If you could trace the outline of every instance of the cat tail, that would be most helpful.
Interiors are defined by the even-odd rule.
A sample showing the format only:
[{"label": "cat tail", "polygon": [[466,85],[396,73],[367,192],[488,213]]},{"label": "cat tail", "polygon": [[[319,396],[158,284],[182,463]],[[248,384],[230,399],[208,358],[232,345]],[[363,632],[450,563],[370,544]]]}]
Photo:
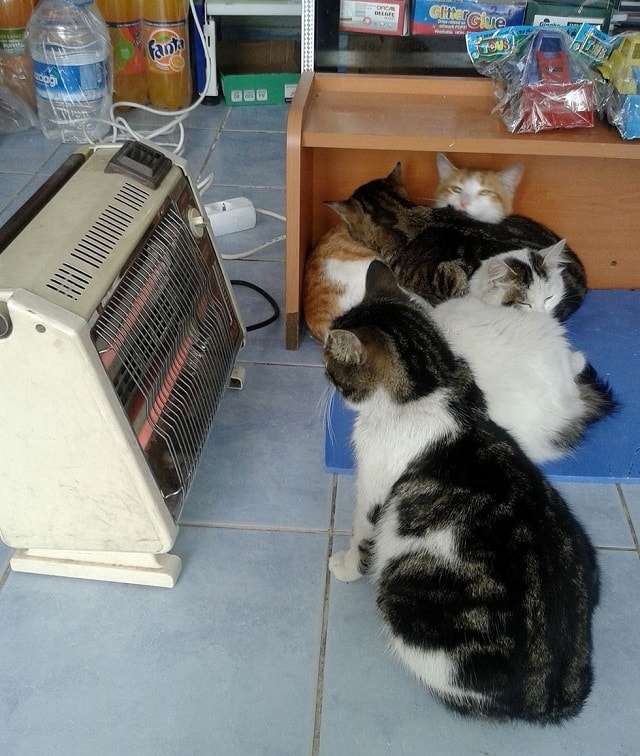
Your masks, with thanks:
[{"label": "cat tail", "polygon": [[584,424],[599,420],[613,413],[618,407],[618,403],[608,382],[600,377],[594,367],[588,361],[582,370],[575,378],[581,398],[585,406]]}]

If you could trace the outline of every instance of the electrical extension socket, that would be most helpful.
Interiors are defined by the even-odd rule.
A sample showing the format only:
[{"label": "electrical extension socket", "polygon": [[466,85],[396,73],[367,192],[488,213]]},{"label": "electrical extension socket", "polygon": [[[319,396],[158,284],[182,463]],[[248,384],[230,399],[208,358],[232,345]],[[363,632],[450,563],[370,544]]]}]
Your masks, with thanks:
[{"label": "electrical extension socket", "polygon": [[205,205],[205,209],[209,218],[215,236],[220,236],[226,234],[250,229],[256,226],[256,214],[254,206],[249,199],[242,197],[237,197],[226,200]]}]

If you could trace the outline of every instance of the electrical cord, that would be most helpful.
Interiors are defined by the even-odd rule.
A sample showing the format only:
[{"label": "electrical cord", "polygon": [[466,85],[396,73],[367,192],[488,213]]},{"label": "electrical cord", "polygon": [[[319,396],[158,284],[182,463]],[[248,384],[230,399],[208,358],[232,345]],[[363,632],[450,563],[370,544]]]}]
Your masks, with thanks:
[{"label": "electrical cord", "polygon": [[275,299],[270,294],[260,287],[255,284],[244,280],[233,279],[229,282],[233,285],[237,285],[244,286],[253,290],[258,293],[266,299],[273,309],[273,314],[268,318],[264,320],[246,327],[247,332],[253,331],[267,326],[276,321],[280,315],[280,309]]},{"label": "electrical cord", "polygon": [[[255,247],[240,253],[232,254],[221,254],[222,259],[227,260],[237,260],[246,258],[278,242],[286,240],[286,235],[283,234],[276,237]],[[286,218],[280,214],[267,210],[259,208],[255,208],[256,213],[272,217],[285,222]]]}]

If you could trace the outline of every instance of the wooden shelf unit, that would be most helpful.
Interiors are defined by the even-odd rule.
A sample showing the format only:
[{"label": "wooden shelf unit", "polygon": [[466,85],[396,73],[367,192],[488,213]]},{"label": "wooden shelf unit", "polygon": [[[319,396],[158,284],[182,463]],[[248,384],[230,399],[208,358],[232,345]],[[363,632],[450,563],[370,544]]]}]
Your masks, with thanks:
[{"label": "wooden shelf unit", "polygon": [[305,256],[322,234],[339,220],[324,201],[346,199],[359,184],[388,174],[401,160],[405,182],[413,201],[428,204],[437,182],[435,152],[443,152],[459,165],[501,169],[518,160],[525,164],[524,177],[516,195],[515,211],[534,218],[564,237],[585,263],[590,288],[636,288],[640,286],[640,144],[623,140],[613,128],[598,122],[594,128],[556,130],[534,134],[509,134],[500,117],[491,113],[495,103],[491,80],[474,78],[394,76],[316,73],[303,73],[290,108],[287,129],[286,204],[287,225],[285,310],[286,314],[286,348],[297,349],[303,324],[301,290]]}]

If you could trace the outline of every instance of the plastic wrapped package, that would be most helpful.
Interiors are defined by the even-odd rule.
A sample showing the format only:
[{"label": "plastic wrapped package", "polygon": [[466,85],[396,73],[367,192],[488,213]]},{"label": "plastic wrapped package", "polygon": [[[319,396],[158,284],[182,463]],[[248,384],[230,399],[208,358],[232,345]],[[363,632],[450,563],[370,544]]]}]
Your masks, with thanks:
[{"label": "plastic wrapped package", "polygon": [[24,130],[38,124],[35,115],[35,95],[32,64],[26,39],[26,28],[33,10],[33,0],[0,0],[0,133]]},{"label": "plastic wrapped package", "polygon": [[590,57],[580,52],[573,37],[562,27],[512,27],[490,32],[481,32],[467,35],[467,48],[476,70],[494,80],[497,104],[494,111],[500,114],[510,133],[533,133],[548,129],[592,127],[598,114],[603,111],[606,98],[606,91],[601,78],[589,63]]},{"label": "plastic wrapped package", "polygon": [[628,139],[635,139],[640,138],[640,32],[629,32],[618,35],[614,38],[616,45],[608,57],[599,67],[602,74],[608,81],[611,88],[611,94],[606,105],[606,112],[608,121],[617,128],[623,138]]}]

